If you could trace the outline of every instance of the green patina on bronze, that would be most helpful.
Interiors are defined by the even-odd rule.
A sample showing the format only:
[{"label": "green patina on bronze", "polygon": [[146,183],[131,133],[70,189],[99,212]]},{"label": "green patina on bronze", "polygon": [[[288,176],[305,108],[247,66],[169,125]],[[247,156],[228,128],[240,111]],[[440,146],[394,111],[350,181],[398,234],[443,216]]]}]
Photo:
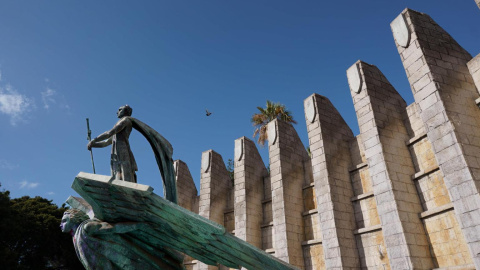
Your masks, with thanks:
[{"label": "green patina on bronze", "polygon": [[[72,188],[82,196],[85,201],[71,196],[67,201],[71,206],[94,214],[87,220],[83,221],[75,230],[75,236],[76,240],[84,234],[85,242],[91,241],[90,248],[86,248],[87,252],[96,253],[79,256],[86,267],[95,262],[94,258],[109,258],[102,261],[102,265],[96,265],[91,269],[135,269],[131,265],[138,261],[142,263],[142,269],[184,269],[182,252],[209,265],[224,265],[228,267],[237,269],[241,267],[251,270],[262,270],[267,269],[292,270],[297,268],[274,257],[246,242],[228,233],[223,226],[209,220],[187,210],[153,193],[153,187],[120,180],[111,180],[110,176],[80,173],[73,182]],[[107,246],[102,241],[113,243]]]},{"label": "green patina on bronze", "polygon": [[[222,265],[232,268],[246,268],[252,270],[274,269],[283,270],[291,270],[296,268],[235,237],[227,232],[224,227],[185,209],[177,205],[177,191],[172,157],[173,149],[170,143],[152,128],[131,116],[132,108],[126,105],[119,108],[117,115],[120,120],[112,128],[90,141],[87,146],[88,150],[112,145],[111,166],[112,176],[84,173],[78,174],[71,187],[84,198],[70,197],[66,202],[73,208],[65,212],[60,226],[63,232],[71,232],[78,257],[86,269],[97,269],[148,270],[152,269],[177,270],[185,269],[182,252],[209,265]],[[150,143],[158,165],[163,182],[165,199],[153,193],[153,187],[137,184],[136,174],[137,166],[129,145],[129,137],[133,128],[139,131]]]},{"label": "green patina on bronze", "polygon": [[129,137],[133,128],[140,132],[147,140],[151,146],[163,181],[165,198],[170,201],[176,203],[177,199],[176,185],[172,158],[173,152],[173,148],[169,142],[160,134],[148,125],[135,118],[131,117],[133,110],[130,106],[126,105],[119,108],[116,115],[119,119],[113,128],[90,140],[90,135],[89,122],[87,117],[88,138],[89,142],[86,148],[90,151],[93,165],[93,159],[92,148],[102,148],[112,144],[111,159],[111,173],[113,179],[137,183],[136,172],[138,169],[134,156],[130,148]]}]

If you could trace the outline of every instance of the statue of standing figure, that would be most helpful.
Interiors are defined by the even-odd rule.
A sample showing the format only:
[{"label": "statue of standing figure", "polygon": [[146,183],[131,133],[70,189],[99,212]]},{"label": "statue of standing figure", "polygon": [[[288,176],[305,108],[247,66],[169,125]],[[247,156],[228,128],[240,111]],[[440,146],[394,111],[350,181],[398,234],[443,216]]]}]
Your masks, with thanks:
[{"label": "statue of standing figure", "polygon": [[[300,270],[284,262],[227,232],[224,227],[177,205],[176,183],[172,157],[173,149],[169,142],[149,126],[131,116],[132,110],[127,104],[118,110],[117,115],[120,119],[111,130],[103,133],[89,143],[86,148],[112,146],[112,176],[100,175],[81,172],[75,177],[72,187],[83,198],[69,197],[66,202],[73,208],[64,212],[60,226],[61,230],[72,235],[75,249],[79,259],[87,270],[111,270],[115,269],[130,270],[185,270],[183,253],[210,265],[223,265],[229,268],[238,269],[242,268],[254,270],[274,269],[279,270]],[[164,183],[165,199],[155,194],[152,187],[140,184],[126,182],[136,182],[135,172],[137,168],[128,140],[133,128],[145,136],[152,148]]]},{"label": "statue of standing figure", "polygon": [[130,148],[129,139],[130,134],[133,128],[139,131],[147,139],[151,146],[153,151],[163,180],[164,188],[164,194],[166,199],[177,204],[177,198],[175,177],[172,158],[173,150],[172,146],[166,139],[153,129],[144,123],[132,117],[132,108],[126,105],[119,108],[117,112],[117,117],[121,119],[115,124],[113,128],[101,134],[97,137],[91,140],[87,145],[87,149],[96,148],[102,148],[112,144],[111,159],[111,172],[113,179],[137,183],[137,179],[136,172],[138,169],[134,156]]},{"label": "statue of standing figure", "polygon": [[131,121],[132,109],[130,106],[126,105],[119,108],[117,112],[117,116],[120,120],[115,124],[113,128],[103,133],[89,142],[87,146],[88,150],[92,148],[102,148],[112,144],[111,157],[111,175],[117,180],[122,180],[136,183],[137,181],[135,172],[139,170],[129,144],[129,137],[132,130],[132,119]]}]

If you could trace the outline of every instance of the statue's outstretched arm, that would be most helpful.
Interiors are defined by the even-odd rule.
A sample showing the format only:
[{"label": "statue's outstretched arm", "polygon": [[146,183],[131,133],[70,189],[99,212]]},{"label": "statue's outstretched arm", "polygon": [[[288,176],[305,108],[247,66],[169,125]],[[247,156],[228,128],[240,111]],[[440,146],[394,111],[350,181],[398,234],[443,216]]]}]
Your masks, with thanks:
[{"label": "statue's outstretched arm", "polygon": [[90,146],[97,148],[102,148],[112,144],[112,138],[108,138],[107,140],[97,142],[92,140],[92,145]]},{"label": "statue's outstretched arm", "polygon": [[131,121],[126,118],[121,119],[123,120],[118,121],[112,129],[105,132],[101,134],[95,138],[90,142],[90,146],[93,147],[100,148],[105,147],[113,143],[111,137],[115,134],[119,133],[121,131],[128,125],[128,121]]}]

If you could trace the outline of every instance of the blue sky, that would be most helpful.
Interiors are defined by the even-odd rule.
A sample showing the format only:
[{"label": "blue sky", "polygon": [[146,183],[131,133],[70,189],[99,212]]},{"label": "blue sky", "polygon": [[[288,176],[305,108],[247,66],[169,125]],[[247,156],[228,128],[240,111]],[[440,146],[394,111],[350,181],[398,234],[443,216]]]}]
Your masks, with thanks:
[{"label": "blue sky", "polygon": [[[93,137],[114,126],[118,107],[127,103],[133,107],[133,116],[153,127],[168,139],[174,147],[174,158],[187,162],[198,189],[201,153],[212,148],[222,155],[225,161],[233,157],[234,140],[242,136],[252,137],[250,118],[258,106],[264,106],[267,99],[285,104],[298,122],[296,128],[306,147],[308,143],[303,110],[303,100],[314,92],[328,97],[347,121],[354,133],[358,135],[358,127],[345,73],[347,68],[359,59],[378,66],[409,104],[413,102],[411,91],[390,30],[390,22],[406,7],[427,13],[474,56],[480,53],[480,11],[473,0],[343,1],[1,1],[0,9],[0,183],[13,197],[40,195],[60,204],[75,193],[70,187],[75,175],[81,171],[91,172],[90,156],[86,148],[86,117],[90,118]],[[131,145],[139,167],[138,182],[153,186],[158,194],[162,194],[161,180],[149,143],[135,130],[131,137]],[[109,148],[93,150],[98,174],[109,174]],[[260,148],[264,160],[268,163],[267,148]],[[206,107],[214,113],[209,117],[204,116]]]}]

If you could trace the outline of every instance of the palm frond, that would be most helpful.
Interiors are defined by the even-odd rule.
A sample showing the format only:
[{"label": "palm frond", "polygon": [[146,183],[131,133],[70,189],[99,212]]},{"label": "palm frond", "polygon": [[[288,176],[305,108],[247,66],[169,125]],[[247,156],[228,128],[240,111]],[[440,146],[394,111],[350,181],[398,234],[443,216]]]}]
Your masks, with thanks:
[{"label": "palm frond", "polygon": [[253,114],[250,120],[255,128],[253,138],[258,137],[257,142],[263,146],[268,139],[267,130],[267,124],[273,120],[278,119],[291,123],[295,124],[297,123],[293,118],[290,111],[287,110],[285,105],[267,100],[265,108],[257,107],[259,113]]}]

